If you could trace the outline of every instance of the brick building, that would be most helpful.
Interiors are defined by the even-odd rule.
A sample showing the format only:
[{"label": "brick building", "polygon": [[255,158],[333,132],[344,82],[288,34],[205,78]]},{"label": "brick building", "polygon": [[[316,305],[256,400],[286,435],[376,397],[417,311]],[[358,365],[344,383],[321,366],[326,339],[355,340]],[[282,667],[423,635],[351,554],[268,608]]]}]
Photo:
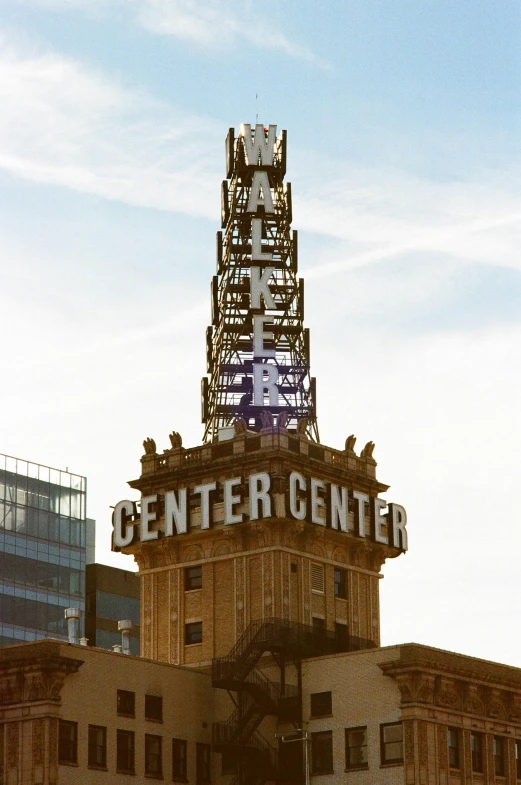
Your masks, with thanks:
[{"label": "brick building", "polygon": [[140,571],[140,657],[49,640],[0,648],[0,785],[169,781],[206,785],[339,785],[343,783],[359,785],[512,785],[521,780],[521,670],[416,644],[380,648],[379,590],[383,563],[407,551],[407,517],[403,506],[384,499],[389,487],[377,480],[372,441],[357,453],[352,435],[341,451],[319,443],[316,415],[316,387],[309,373],[309,335],[303,325],[303,283],[295,277],[298,265],[296,234],[291,232],[291,189],[284,183],[286,136],[260,126],[243,126],[236,140],[232,128],[227,139],[227,177],[222,190],[222,232],[218,233],[217,272],[212,285],[212,324],[207,331],[207,372],[202,387],[204,444],[186,450],[179,432],[169,434],[170,447],[159,453],[154,439],[145,439],[139,478],[129,483],[141,499],[120,501],[114,509],[114,548],[134,556]]}]

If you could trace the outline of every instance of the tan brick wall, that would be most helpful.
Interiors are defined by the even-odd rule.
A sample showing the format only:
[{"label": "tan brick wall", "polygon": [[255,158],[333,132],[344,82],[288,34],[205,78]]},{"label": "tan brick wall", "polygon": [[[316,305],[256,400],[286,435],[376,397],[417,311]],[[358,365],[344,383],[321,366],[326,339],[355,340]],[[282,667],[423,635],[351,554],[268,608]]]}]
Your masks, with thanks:
[{"label": "tan brick wall", "polygon": [[[313,777],[311,781],[325,785],[335,785],[342,783],[354,783],[358,785],[404,785],[404,765],[380,766],[380,724],[395,722],[401,720],[400,695],[397,685],[380,671],[378,663],[393,659],[397,649],[387,648],[304,660],[302,667],[303,689],[303,711],[304,727],[309,734],[322,731],[333,731],[334,774]],[[369,769],[345,773],[345,728],[367,726]],[[332,691],[332,716],[313,719],[310,715],[310,693]]]}]

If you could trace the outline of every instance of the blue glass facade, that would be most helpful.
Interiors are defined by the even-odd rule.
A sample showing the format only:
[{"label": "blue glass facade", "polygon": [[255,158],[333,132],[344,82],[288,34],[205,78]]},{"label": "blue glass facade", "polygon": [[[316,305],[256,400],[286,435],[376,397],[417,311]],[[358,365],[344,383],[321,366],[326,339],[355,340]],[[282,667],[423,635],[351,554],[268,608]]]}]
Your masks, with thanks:
[{"label": "blue glass facade", "polygon": [[64,617],[64,608],[75,607],[81,610],[80,630],[83,635],[85,602],[86,523],[86,478],[63,471],[0,454],[0,645],[52,636],[67,640],[67,626]]}]

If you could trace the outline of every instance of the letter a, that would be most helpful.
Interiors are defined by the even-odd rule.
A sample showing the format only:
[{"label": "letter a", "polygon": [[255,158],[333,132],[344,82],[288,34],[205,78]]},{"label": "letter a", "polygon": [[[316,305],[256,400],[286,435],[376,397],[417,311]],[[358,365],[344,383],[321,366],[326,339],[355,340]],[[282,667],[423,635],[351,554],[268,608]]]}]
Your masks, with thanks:
[{"label": "letter a", "polygon": [[270,189],[269,179],[266,171],[255,171],[253,178],[250,194],[247,207],[247,212],[252,213],[256,213],[259,206],[263,206],[266,213],[274,213],[274,207]]}]

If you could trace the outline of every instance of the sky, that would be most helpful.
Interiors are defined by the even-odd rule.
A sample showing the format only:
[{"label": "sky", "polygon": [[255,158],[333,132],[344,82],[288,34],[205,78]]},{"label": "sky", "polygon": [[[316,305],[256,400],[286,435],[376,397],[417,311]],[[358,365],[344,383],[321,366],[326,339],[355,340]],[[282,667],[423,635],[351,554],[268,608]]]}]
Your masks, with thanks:
[{"label": "sky", "polygon": [[518,507],[521,441],[521,177],[521,7],[518,0],[278,0],[0,0],[0,311],[3,339],[0,452],[87,476],[89,516],[97,519],[97,560],[133,570],[133,559],[110,553],[111,505],[135,495],[125,483],[139,476],[143,439],[153,436],[162,452],[172,430],[181,431],[185,447],[201,444],[200,379],[205,372],[205,330],[210,318],[210,280],[215,271],[215,233],[220,227],[220,183],[224,176],[224,140],[229,127],[257,121],[288,130],[288,172],[293,194],[293,228],[299,230],[299,274],[306,279],[306,326],[310,328],[312,372],[317,378],[320,441],[341,450],[349,433],[358,436],[357,449],[373,439],[378,479],[391,486],[385,498],[407,507],[410,552],[384,564],[381,586],[382,645],[414,641],[521,667],[519,642],[521,537]]}]

